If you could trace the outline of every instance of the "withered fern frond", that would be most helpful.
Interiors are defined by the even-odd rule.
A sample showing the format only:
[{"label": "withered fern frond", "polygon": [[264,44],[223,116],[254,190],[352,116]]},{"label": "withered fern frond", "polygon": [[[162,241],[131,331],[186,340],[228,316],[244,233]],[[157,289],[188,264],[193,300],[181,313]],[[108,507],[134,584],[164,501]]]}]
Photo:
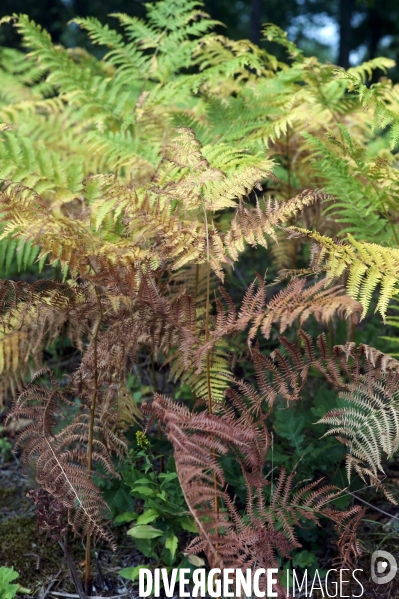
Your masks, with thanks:
[{"label": "withered fern frond", "polygon": [[243,331],[249,326],[248,337],[248,343],[250,347],[259,330],[266,339],[270,337],[272,325],[276,322],[281,334],[297,321],[300,327],[313,315],[319,323],[326,324],[336,316],[343,318],[351,317],[356,322],[360,317],[361,305],[346,294],[341,286],[329,287],[330,281],[325,279],[308,286],[305,279],[295,278],[280,292],[267,301],[265,280],[258,274],[256,279],[249,287],[244,296],[238,313],[231,298],[224,289],[220,288],[221,298],[216,299],[217,316],[214,329],[210,336],[210,341],[199,349],[198,358],[210,347],[220,339],[232,334]]},{"label": "withered fern frond", "polygon": [[[143,407],[144,412],[161,420],[165,426],[165,432],[174,448],[177,471],[187,504],[199,531],[199,537],[190,544],[187,551],[194,554],[204,551],[211,567],[230,568],[272,567],[276,565],[277,552],[288,558],[291,551],[300,546],[296,536],[295,527],[301,526],[304,519],[318,524],[321,517],[329,518],[336,522],[337,517],[330,503],[342,494],[342,490],[332,485],[323,485],[318,481],[303,485],[298,489],[293,489],[294,472],[288,475],[283,468],[268,504],[264,492],[269,483],[264,477],[263,471],[271,444],[271,439],[265,423],[268,413],[261,413],[262,402],[256,394],[246,401],[241,394],[233,392],[229,396],[231,404],[216,406],[217,413],[191,412],[186,408],[162,396],[156,394],[152,403]],[[229,494],[219,458],[231,451],[240,465],[246,486],[247,498],[247,507],[245,515],[240,515]],[[352,549],[348,543],[345,547],[347,561]],[[277,532],[276,521],[283,524],[283,531]],[[279,597],[286,597],[284,590],[279,586]],[[216,496],[219,503],[219,510],[214,510]],[[352,508],[351,514],[357,513],[361,508]],[[342,537],[345,527],[341,526],[340,532]]]},{"label": "withered fern frond", "polygon": [[[154,400],[150,405],[143,406],[144,412],[161,420],[165,425],[165,433],[174,446],[177,472],[188,507],[199,531],[199,537],[190,544],[186,551],[194,554],[204,551],[211,567],[234,568],[269,567],[276,562],[275,551],[279,550],[286,556],[291,546],[283,534],[274,531],[268,531],[257,522],[248,525],[239,514],[227,492],[223,469],[218,462],[218,457],[226,455],[232,445],[250,461],[253,453],[254,465],[259,464],[259,456],[253,446],[257,446],[257,431],[245,422],[236,421],[229,413],[217,415],[204,412],[194,413],[161,395],[155,395]],[[286,598],[283,588],[279,587],[279,597]],[[215,511],[215,501],[218,501],[219,509]]]},{"label": "withered fern frond", "polygon": [[[112,535],[103,527],[103,521],[108,512],[108,508],[99,490],[91,478],[91,473],[86,470],[87,455],[88,423],[81,413],[69,424],[63,427],[58,433],[55,429],[56,421],[55,414],[62,408],[62,404],[70,403],[55,386],[52,390],[41,384],[35,384],[34,379],[31,384],[19,395],[7,417],[7,422],[24,417],[31,422],[18,433],[15,449],[22,448],[21,460],[24,466],[34,464],[36,480],[41,487],[68,510],[68,520],[74,531],[80,534],[91,534],[96,539],[105,540],[113,549],[117,548]],[[94,461],[100,464],[108,472],[116,476],[110,454],[105,444],[99,440],[95,440],[93,456]],[[46,371],[37,371],[36,377],[46,373]]]}]

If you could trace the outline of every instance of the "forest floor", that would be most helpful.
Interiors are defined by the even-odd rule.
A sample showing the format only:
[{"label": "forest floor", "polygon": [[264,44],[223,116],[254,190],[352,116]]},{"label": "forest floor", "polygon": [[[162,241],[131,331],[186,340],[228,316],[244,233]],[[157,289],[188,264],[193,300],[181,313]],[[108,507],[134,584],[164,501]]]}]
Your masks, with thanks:
[{"label": "forest floor", "polygon": [[[38,531],[33,501],[26,497],[26,493],[32,487],[29,473],[23,476],[21,463],[15,458],[10,461],[0,463],[0,565],[11,566],[19,573],[18,583],[32,590],[32,596],[38,599],[62,598],[64,593],[70,597],[77,596],[63,551],[60,545],[51,541]],[[115,529],[118,543],[118,550],[115,554],[107,548],[100,548],[95,553],[92,566],[93,588],[92,595],[104,597],[117,596],[133,599],[137,597],[132,584],[117,575],[121,568],[141,564],[142,556],[135,548],[133,542],[122,529]],[[85,555],[82,541],[71,536],[68,540],[68,551],[82,579]]]},{"label": "forest floor", "polygon": [[[21,462],[15,457],[8,461],[0,461],[0,565],[11,566],[20,574],[17,582],[33,591],[30,596],[36,599],[74,599],[79,597],[72,581],[64,554],[60,546],[39,533],[32,500],[25,496],[30,487],[31,478],[29,472],[23,476]],[[123,527],[114,530],[117,536],[118,548],[116,554],[106,548],[100,548],[96,551],[92,566],[93,587],[92,596],[134,599],[138,598],[137,587],[117,575],[118,571],[124,567],[133,566],[143,563],[143,556],[135,549],[133,540],[128,537]],[[367,551],[356,566],[364,571],[357,575],[365,590],[361,596],[365,599],[399,599],[399,572],[390,584],[378,585],[371,581],[370,555]],[[79,574],[83,580],[84,548],[81,540],[71,536],[68,540],[68,551],[77,568]],[[389,526],[381,532],[380,548],[391,552],[399,560],[399,536],[397,532],[389,533]],[[360,587],[356,585],[351,589],[345,589],[341,597],[359,597]],[[366,528],[360,534],[362,544],[367,543],[376,527]],[[316,591],[311,596],[315,599],[326,596]],[[310,596],[298,591],[295,596],[299,598]]]}]

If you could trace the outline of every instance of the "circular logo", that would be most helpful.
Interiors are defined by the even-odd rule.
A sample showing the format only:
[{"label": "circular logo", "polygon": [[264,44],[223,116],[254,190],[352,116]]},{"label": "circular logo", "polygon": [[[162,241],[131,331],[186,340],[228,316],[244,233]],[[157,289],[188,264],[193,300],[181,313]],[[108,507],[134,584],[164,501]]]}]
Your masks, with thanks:
[{"label": "circular logo", "polygon": [[377,584],[386,584],[392,580],[395,576],[397,572],[397,564],[396,560],[393,555],[386,551],[378,550],[372,554],[371,563],[371,577],[373,581]]}]

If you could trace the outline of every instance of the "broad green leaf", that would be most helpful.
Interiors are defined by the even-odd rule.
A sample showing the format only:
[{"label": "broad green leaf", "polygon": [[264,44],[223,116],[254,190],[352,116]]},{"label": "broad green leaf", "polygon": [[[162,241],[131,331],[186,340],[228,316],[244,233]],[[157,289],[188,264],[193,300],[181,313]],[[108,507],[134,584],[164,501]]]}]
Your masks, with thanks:
[{"label": "broad green leaf", "polygon": [[132,489],[132,493],[139,493],[147,496],[151,496],[154,494],[154,490],[148,487],[140,486],[136,487],[133,487]]},{"label": "broad green leaf", "polygon": [[116,481],[116,483],[109,489],[103,491],[103,495],[111,511],[112,517],[116,517],[122,513],[134,511],[135,504],[129,488],[123,481]]},{"label": "broad green leaf", "polygon": [[160,530],[148,525],[136,525],[130,529],[127,533],[130,536],[134,538],[143,539],[152,539],[163,535],[164,531]]},{"label": "broad green leaf", "polygon": [[188,516],[186,516],[178,519],[179,523],[183,530],[194,533],[198,533],[198,531],[193,519]]},{"label": "broad green leaf", "polygon": [[139,575],[140,570],[146,568],[150,568],[150,566],[146,565],[138,565],[140,566],[123,568],[123,569],[119,571],[119,575],[124,578],[133,581],[137,579]]},{"label": "broad green leaf", "polygon": [[136,520],[137,516],[138,516],[137,512],[133,511],[128,511],[118,515],[114,520],[114,524],[117,525],[122,524]]},{"label": "broad green leaf", "polygon": [[172,534],[172,536],[166,539],[165,546],[170,552],[173,559],[175,556],[178,545],[178,540],[176,536]]},{"label": "broad green leaf", "polygon": [[137,519],[137,523],[138,525],[143,524],[147,524],[154,521],[159,515],[158,511],[154,509],[150,508],[150,509],[144,511]]},{"label": "broad green leaf", "polygon": [[142,484],[147,485],[152,484],[150,485],[156,484],[153,481],[148,478],[142,478],[135,480],[135,484]]},{"label": "broad green leaf", "polygon": [[159,474],[158,478],[161,479],[163,479],[163,482],[168,482],[171,480],[178,478],[178,476],[176,472],[172,472],[168,473],[163,473]]},{"label": "broad green leaf", "polygon": [[0,580],[4,585],[8,584],[14,580],[19,577],[19,575],[13,568],[13,567],[10,568],[5,566],[1,566],[0,569]]}]

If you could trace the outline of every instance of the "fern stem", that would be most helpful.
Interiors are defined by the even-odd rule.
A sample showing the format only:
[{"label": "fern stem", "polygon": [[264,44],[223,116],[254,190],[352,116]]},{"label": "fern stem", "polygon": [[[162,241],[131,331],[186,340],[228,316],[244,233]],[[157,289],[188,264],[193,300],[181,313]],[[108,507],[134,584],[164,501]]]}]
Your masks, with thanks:
[{"label": "fern stem", "polygon": [[196,264],[195,285],[195,291],[194,293],[195,295],[196,300],[198,295],[199,281],[199,270],[200,268],[198,263]]},{"label": "fern stem", "polygon": [[[207,267],[207,280],[206,303],[206,309],[205,332],[205,338],[206,344],[209,340],[209,321],[210,299],[210,267],[208,262]],[[206,369],[207,381],[208,403],[208,410],[211,415],[213,411],[212,400],[211,388],[210,371],[210,352],[208,349],[206,356]]]},{"label": "fern stem", "polygon": [[287,172],[288,194],[288,198],[289,200],[292,196],[292,165],[290,157],[290,128],[288,125],[286,135],[286,142]]},{"label": "fern stem", "polygon": [[[206,344],[209,340],[209,322],[210,300],[210,263],[209,240],[208,220],[207,213],[205,207],[203,207],[204,215],[204,220],[206,232],[207,263],[206,293],[205,325],[205,338]],[[208,349],[206,357],[207,390],[208,394],[208,409],[210,414],[212,414],[212,396],[211,392],[210,371],[210,355]]]},{"label": "fern stem", "polygon": [[386,218],[387,218],[390,225],[392,229],[397,246],[399,247],[399,238],[393,223],[391,219],[389,218],[388,214],[386,214]]},{"label": "fern stem", "polygon": [[67,542],[65,534],[63,539],[58,541],[59,544],[62,549],[70,571],[70,573],[74,583],[80,599],[88,599],[86,594],[83,589],[82,584],[79,578],[79,576],[74,563],[69,553],[67,547]]},{"label": "fern stem", "polygon": [[[157,381],[155,368],[155,364],[152,352],[150,356],[151,362],[151,371],[154,391],[157,395],[159,391]],[[159,441],[162,437],[162,431],[160,423],[158,418],[157,427],[157,434]],[[160,472],[163,473],[164,471],[164,457],[162,454],[160,457]]]},{"label": "fern stem", "polygon": [[[204,207],[204,215],[206,231],[207,257],[207,268],[206,291],[206,305],[205,328],[205,339],[207,343],[209,340],[209,323],[210,301],[210,261],[209,242],[208,219],[206,211]],[[208,407],[209,415],[213,413],[210,370],[210,352],[208,349],[206,357],[206,371],[207,381],[208,403]],[[218,485],[215,471],[213,475],[214,495],[214,509],[215,513],[219,518],[219,506]],[[212,454],[214,461],[216,461],[216,451],[213,449]],[[219,529],[217,529],[217,537],[219,534]],[[216,544],[216,553],[218,548]]]},{"label": "fern stem", "polygon": [[[99,385],[98,376],[98,359],[97,348],[98,337],[103,317],[103,309],[99,293],[97,288],[95,285],[94,288],[99,310],[99,316],[93,332],[93,354],[94,376],[94,383],[93,394],[90,409],[90,420],[88,444],[88,448],[87,471],[90,473],[92,469],[93,457],[94,424]],[[91,595],[91,578],[90,574],[91,556],[91,535],[88,531],[86,538],[85,569],[85,591],[87,595]]]}]

